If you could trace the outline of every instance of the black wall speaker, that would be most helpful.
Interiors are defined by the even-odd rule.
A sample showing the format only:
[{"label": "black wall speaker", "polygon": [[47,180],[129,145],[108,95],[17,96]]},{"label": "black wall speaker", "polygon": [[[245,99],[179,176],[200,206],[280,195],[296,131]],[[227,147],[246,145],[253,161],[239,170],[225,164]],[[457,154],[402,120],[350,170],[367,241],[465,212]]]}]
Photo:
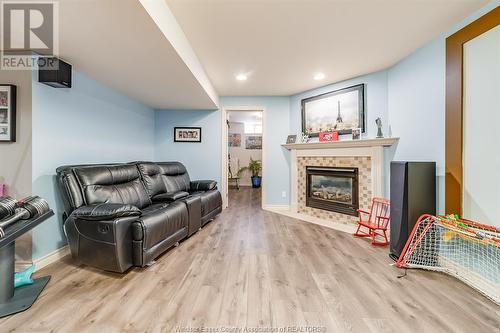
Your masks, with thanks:
[{"label": "black wall speaker", "polygon": [[397,261],[407,240],[417,220],[422,214],[426,213],[436,215],[436,162],[422,162],[392,161],[390,169],[390,189],[391,211],[390,234],[390,257]]},{"label": "black wall speaker", "polygon": [[40,58],[39,63],[39,82],[43,83],[56,88],[71,88],[72,84],[72,66],[60,59],[56,58]]}]

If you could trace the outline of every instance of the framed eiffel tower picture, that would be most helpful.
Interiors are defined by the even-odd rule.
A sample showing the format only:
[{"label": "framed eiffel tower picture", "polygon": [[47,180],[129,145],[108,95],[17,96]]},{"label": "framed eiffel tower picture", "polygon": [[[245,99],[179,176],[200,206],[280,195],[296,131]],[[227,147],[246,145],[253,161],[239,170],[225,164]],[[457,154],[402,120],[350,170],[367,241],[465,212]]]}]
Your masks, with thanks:
[{"label": "framed eiffel tower picture", "polygon": [[361,128],[361,132],[365,133],[364,84],[353,86],[319,95],[307,98],[302,100],[302,131],[312,137],[318,136],[319,132],[330,131],[336,131],[340,134],[351,134],[353,129]]}]

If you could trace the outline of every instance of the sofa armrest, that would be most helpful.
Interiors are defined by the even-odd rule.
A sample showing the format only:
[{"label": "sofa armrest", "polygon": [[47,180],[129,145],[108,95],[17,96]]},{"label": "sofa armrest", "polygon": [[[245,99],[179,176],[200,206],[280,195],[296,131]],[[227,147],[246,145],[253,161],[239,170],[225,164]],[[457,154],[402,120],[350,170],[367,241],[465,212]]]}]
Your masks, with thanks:
[{"label": "sofa armrest", "polygon": [[137,216],[141,216],[141,211],[135,206],[126,204],[106,203],[99,204],[95,204],[81,207],[72,212],[71,217],[82,220],[98,221],[109,220],[124,217]]},{"label": "sofa armrest", "polygon": [[189,196],[189,193],[184,191],[178,191],[176,192],[170,192],[158,194],[152,197],[152,201],[155,202],[172,202],[183,198]]},{"label": "sofa armrest", "polygon": [[213,180],[199,180],[195,181],[191,181],[190,184],[190,190],[193,191],[207,191],[215,189],[217,186],[217,182]]}]

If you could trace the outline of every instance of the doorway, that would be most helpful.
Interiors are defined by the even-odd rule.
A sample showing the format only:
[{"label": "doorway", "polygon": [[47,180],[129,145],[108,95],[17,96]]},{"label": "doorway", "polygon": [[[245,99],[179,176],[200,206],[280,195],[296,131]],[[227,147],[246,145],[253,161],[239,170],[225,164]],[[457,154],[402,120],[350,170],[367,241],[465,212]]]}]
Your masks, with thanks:
[{"label": "doorway", "polygon": [[262,192],[265,185],[264,172],[265,165],[264,160],[265,135],[264,124],[264,117],[265,113],[263,108],[235,107],[224,109],[222,113],[223,127],[222,143],[223,147],[222,162],[222,186],[223,204],[224,208],[230,206],[231,202],[243,193],[256,197],[261,201]]}]

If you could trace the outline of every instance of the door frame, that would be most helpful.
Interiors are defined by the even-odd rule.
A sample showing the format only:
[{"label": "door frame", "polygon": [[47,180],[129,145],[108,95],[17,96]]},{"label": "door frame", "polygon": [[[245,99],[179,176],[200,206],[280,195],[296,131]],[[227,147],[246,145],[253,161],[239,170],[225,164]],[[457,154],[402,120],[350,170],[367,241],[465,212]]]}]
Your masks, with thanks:
[{"label": "door frame", "polygon": [[264,202],[266,190],[266,183],[265,179],[266,171],[266,165],[267,147],[266,143],[267,131],[267,124],[266,117],[267,115],[265,107],[259,106],[224,106],[221,111],[221,146],[222,150],[221,185],[221,190],[223,205],[223,209],[228,208],[228,192],[229,188],[228,181],[228,140],[227,117],[229,112],[246,112],[250,111],[255,112],[262,112],[262,172],[261,172],[263,180],[261,187],[262,195],[262,199],[261,206],[264,207]]},{"label": "door frame", "polygon": [[497,26],[500,21],[500,7],[497,7],[460,30],[446,38],[446,95],[445,130],[445,213],[456,213],[462,215],[463,179],[463,85],[463,47],[465,43]]}]

